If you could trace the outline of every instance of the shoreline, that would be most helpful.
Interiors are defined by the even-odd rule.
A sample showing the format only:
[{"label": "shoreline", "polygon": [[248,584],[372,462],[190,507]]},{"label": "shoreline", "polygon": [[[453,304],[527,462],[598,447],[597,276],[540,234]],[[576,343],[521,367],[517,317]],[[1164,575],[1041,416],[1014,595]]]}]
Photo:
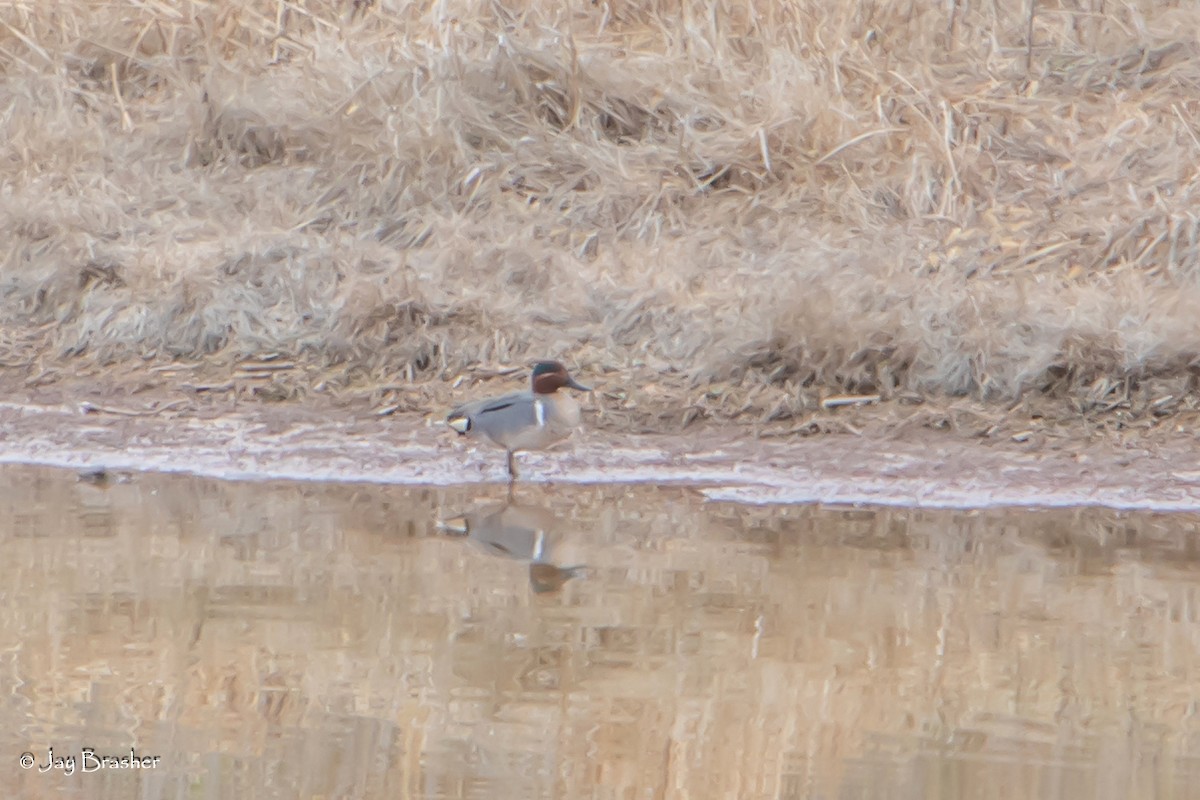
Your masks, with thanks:
[{"label": "shoreline", "polygon": [[[558,450],[518,455],[522,478],[517,484],[662,484],[696,489],[709,500],[766,505],[808,503],[966,509],[1095,506],[1121,510],[1200,511],[1200,471],[1187,449],[1193,437],[1121,444],[1113,440],[978,440],[954,433],[923,430],[895,435],[833,433],[755,440],[742,425],[724,425],[675,436],[618,434],[586,429]],[[7,433],[0,442],[0,463],[116,473],[172,473],[235,481],[296,481],[389,484],[400,486],[501,486],[505,480],[503,453],[497,449],[466,447],[444,427],[416,414],[367,415],[351,410],[315,409],[279,404],[183,412],[140,413],[107,406],[0,402],[0,424]]]}]

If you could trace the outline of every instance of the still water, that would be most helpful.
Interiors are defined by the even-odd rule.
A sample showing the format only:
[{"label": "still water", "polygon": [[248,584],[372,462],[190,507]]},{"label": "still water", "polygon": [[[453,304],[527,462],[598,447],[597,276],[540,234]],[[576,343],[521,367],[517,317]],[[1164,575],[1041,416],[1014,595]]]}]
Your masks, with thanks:
[{"label": "still water", "polygon": [[[1134,515],[1101,510],[949,512],[720,505],[680,488],[522,487],[508,506],[502,490],[230,483],[158,475],[96,486],[63,472],[7,468],[0,473],[0,797],[211,798],[1196,798],[1200,791],[1200,516]],[[95,769],[100,756],[129,757],[159,757],[156,767]]]}]

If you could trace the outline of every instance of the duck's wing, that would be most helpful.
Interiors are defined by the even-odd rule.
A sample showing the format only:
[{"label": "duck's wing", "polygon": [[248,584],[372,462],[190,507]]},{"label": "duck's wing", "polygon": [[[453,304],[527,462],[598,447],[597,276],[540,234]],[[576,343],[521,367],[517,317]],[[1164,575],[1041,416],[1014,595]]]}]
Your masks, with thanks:
[{"label": "duck's wing", "polygon": [[448,425],[461,435],[482,435],[498,445],[507,448],[516,447],[523,433],[538,428],[539,422],[533,396],[531,392],[517,392],[510,394],[466,404],[454,410],[447,418]]},{"label": "duck's wing", "polygon": [[529,392],[515,392],[504,395],[464,404],[452,410],[448,418],[476,418],[484,415],[496,413],[511,409],[524,401],[532,408],[532,398]]},{"label": "duck's wing", "polygon": [[522,560],[530,560],[539,556],[539,543],[542,538],[536,528],[512,523],[504,518],[504,514],[492,514],[474,519],[476,524],[471,527],[470,539],[480,547],[491,554]]}]

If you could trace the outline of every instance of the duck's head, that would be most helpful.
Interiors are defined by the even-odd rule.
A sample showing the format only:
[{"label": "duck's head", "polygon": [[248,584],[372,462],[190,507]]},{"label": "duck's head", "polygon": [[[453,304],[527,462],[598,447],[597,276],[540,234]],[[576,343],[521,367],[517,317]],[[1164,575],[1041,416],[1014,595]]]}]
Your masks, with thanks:
[{"label": "duck's head", "polygon": [[536,394],[551,394],[563,387],[567,387],[582,391],[591,391],[590,387],[581,384],[573,379],[563,365],[556,361],[540,361],[534,365],[531,377],[532,391]]},{"label": "duck's head", "polygon": [[535,562],[530,565],[529,571],[531,587],[535,593],[542,594],[559,590],[570,579],[580,574],[586,569],[584,566],[560,567],[544,562]]}]

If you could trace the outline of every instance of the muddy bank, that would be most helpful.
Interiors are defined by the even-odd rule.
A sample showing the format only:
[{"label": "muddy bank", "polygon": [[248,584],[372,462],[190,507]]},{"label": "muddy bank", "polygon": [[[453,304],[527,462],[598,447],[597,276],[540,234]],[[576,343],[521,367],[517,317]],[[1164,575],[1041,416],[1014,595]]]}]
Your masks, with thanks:
[{"label": "muddy bank", "polygon": [[[1035,436],[1022,440],[987,441],[928,430],[883,434],[836,433],[756,439],[745,426],[699,428],[680,436],[638,435],[584,429],[571,444],[551,452],[520,455],[523,480],[532,483],[668,483],[694,486],[709,498],[754,503],[813,502],[952,507],[1093,505],[1133,509],[1200,509],[1200,467],[1195,464],[1193,436],[1123,443],[1114,438],[1088,442]],[[84,470],[176,472],[239,480],[274,479],[433,485],[501,483],[505,478],[502,452],[467,448],[435,419],[401,412],[384,417],[372,412],[327,408],[302,408],[289,404],[178,410],[178,405],[117,398],[103,403],[72,401],[54,404],[11,402],[0,404],[0,462],[44,465]]]}]

